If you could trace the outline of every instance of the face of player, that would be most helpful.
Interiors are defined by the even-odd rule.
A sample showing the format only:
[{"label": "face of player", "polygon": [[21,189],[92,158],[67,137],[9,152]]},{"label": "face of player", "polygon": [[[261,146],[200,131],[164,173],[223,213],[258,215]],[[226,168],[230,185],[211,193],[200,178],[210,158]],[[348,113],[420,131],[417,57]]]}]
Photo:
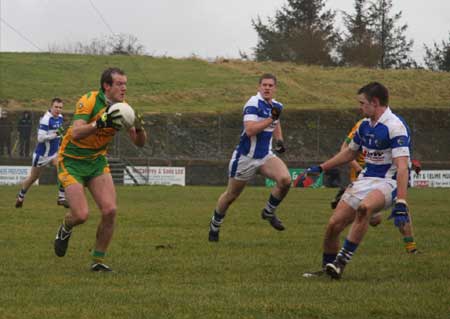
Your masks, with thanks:
[{"label": "face of player", "polygon": [[363,116],[368,117],[370,118],[375,116],[375,110],[376,104],[374,98],[372,102],[370,102],[367,98],[365,94],[359,94],[358,97],[359,107],[363,115]]},{"label": "face of player", "polygon": [[263,79],[259,85],[259,92],[264,99],[264,100],[269,101],[271,101],[273,98],[275,94],[276,90],[276,85],[274,80],[272,79]]},{"label": "face of player", "polygon": [[123,102],[124,100],[127,88],[127,76],[114,73],[112,75],[112,81],[113,79],[112,85],[106,84],[104,84],[104,88],[106,97],[112,102],[115,103],[119,102]]},{"label": "face of player", "polygon": [[61,102],[57,102],[55,101],[52,105],[50,109],[50,111],[53,117],[57,117],[61,114],[63,107],[63,103]]}]

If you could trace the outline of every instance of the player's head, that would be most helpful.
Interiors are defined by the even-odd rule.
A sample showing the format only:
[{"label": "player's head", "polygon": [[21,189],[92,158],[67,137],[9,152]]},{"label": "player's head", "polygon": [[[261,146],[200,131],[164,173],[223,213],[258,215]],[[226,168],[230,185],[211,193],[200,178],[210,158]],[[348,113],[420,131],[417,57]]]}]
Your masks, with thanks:
[{"label": "player's head", "polygon": [[381,107],[387,107],[389,100],[389,92],[385,86],[378,82],[372,82],[358,89],[358,99],[360,107],[364,115],[370,117],[374,115],[377,109]]},{"label": "player's head", "polygon": [[63,107],[63,103],[62,99],[56,97],[51,100],[51,104],[50,113],[51,113],[53,117],[57,117],[61,114]]},{"label": "player's head", "polygon": [[265,100],[270,101],[273,97],[276,91],[277,81],[277,79],[275,75],[268,73],[262,75],[259,79],[259,85],[258,90],[261,95]]},{"label": "player's head", "polygon": [[127,78],[124,71],[118,68],[112,67],[114,68],[109,68],[105,70],[102,74],[100,81],[101,85],[101,89],[109,100],[114,103],[117,102],[123,102],[126,93],[127,87]]}]

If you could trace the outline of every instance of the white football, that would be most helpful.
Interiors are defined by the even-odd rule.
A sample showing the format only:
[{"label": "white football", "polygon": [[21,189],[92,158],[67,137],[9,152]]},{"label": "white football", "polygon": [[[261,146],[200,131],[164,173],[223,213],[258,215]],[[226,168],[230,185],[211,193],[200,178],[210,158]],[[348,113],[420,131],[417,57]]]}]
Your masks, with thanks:
[{"label": "white football", "polygon": [[116,110],[119,110],[120,115],[122,115],[122,119],[121,119],[123,126],[127,129],[131,128],[134,124],[135,118],[135,113],[133,109],[129,104],[122,102],[120,103],[116,103],[111,106],[108,111],[108,113],[111,113]]}]

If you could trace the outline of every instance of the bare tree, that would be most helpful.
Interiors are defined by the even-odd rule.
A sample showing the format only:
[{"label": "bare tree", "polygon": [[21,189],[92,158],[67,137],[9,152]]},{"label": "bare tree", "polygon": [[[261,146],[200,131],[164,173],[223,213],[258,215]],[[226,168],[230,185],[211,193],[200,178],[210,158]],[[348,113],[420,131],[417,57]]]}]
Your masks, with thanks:
[{"label": "bare tree", "polygon": [[145,54],[145,48],[134,35],[122,33],[93,39],[88,43],[78,42],[62,45],[54,44],[49,47],[49,52],[58,53],[71,53],[75,54],[98,55],[141,55]]}]

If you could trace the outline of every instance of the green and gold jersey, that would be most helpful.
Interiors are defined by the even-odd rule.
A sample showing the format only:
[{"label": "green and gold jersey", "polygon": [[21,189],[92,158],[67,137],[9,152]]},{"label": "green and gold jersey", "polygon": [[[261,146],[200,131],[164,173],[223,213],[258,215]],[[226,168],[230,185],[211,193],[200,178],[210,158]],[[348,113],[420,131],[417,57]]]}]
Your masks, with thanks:
[{"label": "green and gold jersey", "polygon": [[[354,126],[348,134],[345,140],[346,143],[349,144],[353,138],[361,123],[364,119],[360,119]],[[358,156],[356,159],[357,163],[363,168],[365,167],[365,158],[363,153],[359,152]],[[356,180],[357,176],[356,172],[354,168],[350,168],[350,180],[352,181]]]},{"label": "green and gold jersey", "polygon": [[[93,159],[106,154],[108,144],[111,142],[117,130],[110,128],[97,129],[96,133],[80,139],[74,139],[72,135],[72,125],[68,130],[64,137],[59,150],[59,156],[68,157],[78,159]],[[89,123],[96,121],[105,111],[107,106],[105,95],[102,91],[92,91],[81,97],[76,106],[73,121],[81,119]]]}]

